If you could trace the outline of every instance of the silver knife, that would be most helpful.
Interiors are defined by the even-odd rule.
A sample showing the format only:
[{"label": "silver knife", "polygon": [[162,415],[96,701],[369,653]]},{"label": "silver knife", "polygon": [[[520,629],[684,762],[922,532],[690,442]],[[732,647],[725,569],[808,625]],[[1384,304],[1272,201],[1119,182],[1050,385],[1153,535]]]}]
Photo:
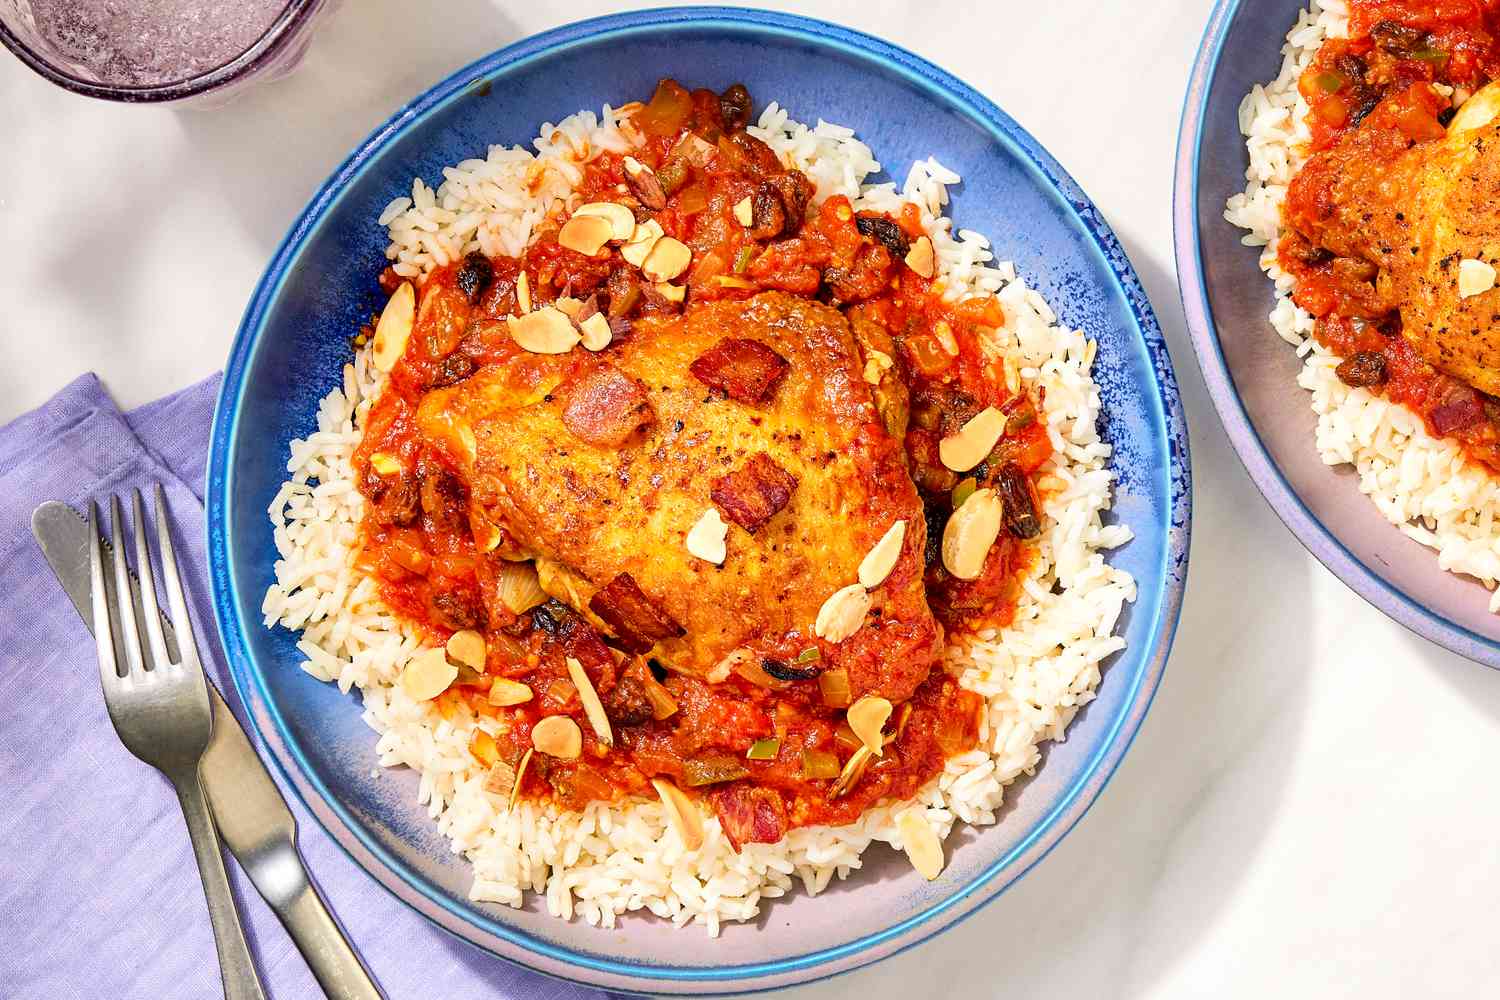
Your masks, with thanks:
[{"label": "silver knife", "polygon": [[[329,1000],[384,1000],[382,995],[327,908],[297,851],[295,818],[234,715],[212,682],[208,685],[213,711],[212,739],[199,769],[222,840],[284,925]],[[93,632],[87,524],[69,505],[50,500],[33,511],[32,528],[41,550],[87,628]],[[169,621],[163,617],[166,642],[176,656],[176,640]],[[138,616],[142,613],[138,588],[132,574],[131,591]],[[112,576],[106,573],[106,586],[113,586]]]}]

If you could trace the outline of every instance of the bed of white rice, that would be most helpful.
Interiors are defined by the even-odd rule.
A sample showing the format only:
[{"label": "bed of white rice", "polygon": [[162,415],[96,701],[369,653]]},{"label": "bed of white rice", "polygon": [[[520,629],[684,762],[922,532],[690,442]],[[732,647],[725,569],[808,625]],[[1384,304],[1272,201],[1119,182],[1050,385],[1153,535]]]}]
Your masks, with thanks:
[{"label": "bed of white rice", "polygon": [[[949,648],[950,669],[989,701],[979,748],[948,762],[944,772],[911,801],[881,804],[851,826],[794,829],[782,843],[732,850],[710,814],[703,847],[686,852],[656,800],[590,807],[580,814],[524,801],[514,810],[482,788],[485,774],[466,750],[474,727],[494,730],[495,720],[458,714],[451,721],[405,695],[395,679],[420,645],[378,601],[373,583],[352,569],[362,505],[349,464],[381,377],[360,353],[320,405],[316,433],[291,443],[287,480],[269,508],[279,560],[263,606],[265,624],[301,631],[302,669],[347,691],[359,687],[381,767],[409,767],[420,773],[420,799],[439,828],[473,864],[472,899],[521,906],[528,893],[540,893],[552,914],[612,927],[621,914],[643,909],[679,925],[696,922],[715,935],[723,922],[753,919],[765,901],[801,887],[812,894],[861,867],[861,854],[875,841],[902,847],[896,816],[916,809],[944,839],[955,823],[992,824],[1009,783],[1037,768],[1042,741],[1064,739],[1066,726],[1100,683],[1100,661],[1125,645],[1114,632],[1123,604],[1136,596],[1131,575],[1106,563],[1102,551],[1130,540],[1129,527],[1100,523],[1111,494],[1110,448],[1096,434],[1099,397],[1090,373],[1095,348],[1083,332],[1059,326],[1050,307],[1006,263],[994,261],[983,236],[953,229],[942,213],[957,175],[931,159],[913,165],[905,184],[861,185],[880,166],[849,129],[821,122],[809,129],[772,104],[754,131],[816,182],[819,198],[842,192],[862,208],[893,211],[906,199],[921,205],[951,295],[995,292],[1007,316],[989,345],[1007,358],[1007,372],[1045,388],[1045,417],[1056,452],[1039,558],[1012,627],[967,638]],[[417,179],[410,196],[395,199],[377,220],[390,228],[389,258],[401,273],[416,277],[473,249],[515,255],[547,215],[567,208],[581,161],[632,141],[626,116],[608,107],[542,126],[534,149],[491,147],[486,156],[447,168],[436,191]]]},{"label": "bed of white rice", "polygon": [[1290,299],[1295,280],[1276,265],[1276,248],[1280,230],[1280,209],[1288,185],[1305,158],[1307,104],[1297,91],[1297,80],[1325,38],[1347,35],[1347,9],[1344,0],[1314,0],[1287,35],[1280,72],[1274,81],[1254,87],[1241,104],[1238,120],[1250,153],[1246,190],[1229,198],[1225,218],[1248,232],[1244,244],[1265,247],[1259,263],[1276,284],[1276,304],[1269,317],[1277,334],[1294,346],[1304,361],[1297,382],[1311,394],[1310,402],[1317,415],[1316,448],[1327,465],[1354,465],[1361,490],[1373,500],[1383,515],[1411,538],[1436,550],[1443,569],[1473,577],[1491,589],[1490,611],[1500,611],[1500,528],[1500,482],[1481,466],[1465,460],[1461,447],[1451,441],[1429,435],[1421,419],[1408,409],[1364,389],[1347,387],[1333,371],[1342,360],[1312,339],[1313,317]]}]

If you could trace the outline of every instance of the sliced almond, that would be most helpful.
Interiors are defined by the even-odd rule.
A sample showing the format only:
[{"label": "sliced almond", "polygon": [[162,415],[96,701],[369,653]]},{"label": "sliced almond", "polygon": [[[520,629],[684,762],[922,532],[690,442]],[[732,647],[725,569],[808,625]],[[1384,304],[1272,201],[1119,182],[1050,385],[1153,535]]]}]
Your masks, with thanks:
[{"label": "sliced almond", "polygon": [[686,535],[686,547],[691,555],[716,565],[722,565],[727,555],[726,543],[727,529],[716,508],[709,507]]},{"label": "sliced almond", "polygon": [[935,273],[935,252],[930,238],[924,235],[912,243],[905,258],[906,265],[923,278],[931,279]]},{"label": "sliced almond", "polygon": [[588,256],[594,256],[611,239],[613,228],[609,220],[593,215],[575,215],[566,222],[558,233],[557,242],[562,246]]},{"label": "sliced almond", "polygon": [[945,862],[942,845],[936,833],[919,808],[911,808],[901,813],[896,820],[907,856],[916,871],[929,881],[936,879],[943,869]]},{"label": "sliced almond", "polygon": [[495,678],[492,682],[487,699],[491,705],[498,707],[509,707],[529,702],[533,697],[533,690],[526,684],[506,678]]},{"label": "sliced almond", "polygon": [[401,467],[399,460],[388,453],[378,452],[371,455],[370,460],[370,466],[379,474],[385,476],[393,475],[399,472]]},{"label": "sliced almond", "polygon": [[542,718],[532,729],[532,746],[538,751],[559,759],[571,760],[578,758],[581,752],[581,732],[578,726],[570,717],[563,715],[555,715]]},{"label": "sliced almond", "polygon": [[859,780],[863,775],[873,754],[868,746],[860,745],[845,765],[829,792],[829,799],[836,799],[847,793]]},{"label": "sliced almond", "polygon": [[664,236],[657,240],[640,265],[644,276],[655,282],[669,281],[685,272],[691,263],[691,250],[679,240],[671,237]]},{"label": "sliced almond", "polygon": [[577,321],[583,304],[578,298],[564,296],[557,299],[552,303],[553,307],[565,314],[570,320]]},{"label": "sliced almond", "polygon": [[543,354],[565,354],[580,341],[580,335],[566,315],[551,306],[542,308],[518,318],[508,318],[508,326],[512,337],[522,348],[532,353]]},{"label": "sliced almond", "polygon": [[863,375],[864,380],[869,384],[878,385],[882,380],[886,371],[890,370],[894,364],[891,356],[881,351],[874,349],[868,349]]},{"label": "sliced almond", "polygon": [[579,324],[582,344],[588,350],[597,352],[608,346],[612,339],[612,331],[607,320],[603,314],[596,312],[588,317]]},{"label": "sliced almond", "polygon": [[415,318],[415,291],[411,282],[402,282],[391,296],[382,312],[377,324],[372,344],[372,359],[378,371],[391,372],[404,353],[412,331]]},{"label": "sliced almond", "polygon": [[629,240],[634,232],[636,224],[633,212],[625,205],[613,202],[594,202],[580,206],[573,214],[574,218],[591,216],[605,219],[611,226],[611,240],[621,242]]},{"label": "sliced almond", "polygon": [[530,284],[527,272],[523,270],[518,274],[515,287],[518,308],[523,315],[532,312],[532,302],[530,294]]},{"label": "sliced almond", "polygon": [[510,810],[514,809],[523,785],[528,766],[532,759],[534,752],[533,748],[528,748],[523,755],[519,764],[516,768],[514,782],[511,790],[507,808]]},{"label": "sliced almond", "polygon": [[753,214],[752,199],[747,196],[739,202],[734,205],[733,210],[734,215],[741,225],[748,227],[753,223]]},{"label": "sliced almond", "polygon": [[893,707],[890,701],[880,696],[867,695],[855,702],[846,712],[846,717],[850,727],[866,747],[877,756],[883,755],[883,730],[892,713]]},{"label": "sliced almond", "polygon": [[1478,295],[1490,290],[1495,286],[1497,274],[1495,267],[1484,261],[1477,259],[1464,259],[1459,261],[1458,280],[1458,291],[1461,299]]},{"label": "sliced almond", "polygon": [[454,633],[446,643],[446,651],[449,659],[481,671],[485,668],[487,650],[485,640],[479,632],[471,629],[465,629]]},{"label": "sliced almond", "polygon": [[447,690],[457,677],[459,668],[447,661],[446,651],[440,649],[428,649],[410,659],[400,675],[400,684],[404,692],[415,701],[430,701]]},{"label": "sliced almond", "polygon": [[858,578],[861,585],[868,589],[873,589],[881,584],[891,573],[899,559],[904,541],[906,526],[905,520],[897,520],[887,531],[863,559],[858,569]]},{"label": "sliced almond", "polygon": [[853,635],[863,624],[872,602],[870,595],[861,584],[856,583],[840,589],[827,599],[819,610],[814,626],[815,635],[831,643],[839,643]]},{"label": "sliced almond", "polygon": [[654,218],[637,225],[630,239],[621,249],[621,255],[629,263],[637,267],[641,266],[656,244],[665,235],[661,226]]},{"label": "sliced almond", "polygon": [[537,569],[532,562],[506,562],[497,569],[497,597],[513,614],[520,615],[545,602],[548,596],[540,585]]},{"label": "sliced almond", "polygon": [[685,298],[685,287],[667,282],[659,282],[654,285],[656,292],[669,302],[682,303]]},{"label": "sliced almond", "polygon": [[959,431],[942,439],[939,444],[939,457],[946,467],[956,472],[966,472],[975,467],[987,457],[1004,432],[1008,420],[1005,415],[993,407],[987,407],[964,424]]},{"label": "sliced almond", "polygon": [[998,534],[1002,523],[1003,503],[992,488],[983,488],[974,491],[961,507],[954,511],[944,530],[941,548],[942,560],[945,567],[954,577],[964,580],[976,579],[982,571],[986,557]]},{"label": "sliced almond", "polygon": [[610,723],[599,696],[581,663],[575,657],[567,657],[565,662],[571,679],[578,690],[580,700],[596,737],[607,746],[613,746],[614,742]]},{"label": "sliced almond", "polygon": [[652,784],[661,799],[668,822],[677,833],[687,851],[695,851],[702,846],[704,835],[702,816],[695,804],[669,780],[652,778]]}]

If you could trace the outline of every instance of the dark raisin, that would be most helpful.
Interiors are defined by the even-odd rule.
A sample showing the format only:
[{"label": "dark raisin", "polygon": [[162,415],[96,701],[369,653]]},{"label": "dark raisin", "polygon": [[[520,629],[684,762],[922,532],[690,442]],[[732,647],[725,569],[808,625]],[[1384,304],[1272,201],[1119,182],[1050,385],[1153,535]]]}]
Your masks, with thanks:
[{"label": "dark raisin", "polygon": [[777,189],[768,182],[764,182],[757,189],[752,199],[752,226],[748,234],[752,239],[763,240],[773,239],[781,235],[786,230],[788,217],[786,207]]},{"label": "dark raisin", "polygon": [[1399,335],[1402,331],[1402,320],[1399,312],[1392,312],[1381,318],[1373,324],[1377,332],[1388,338]]},{"label": "dark raisin", "polygon": [[477,364],[473,359],[462,353],[455,352],[445,357],[441,363],[431,382],[432,387],[447,387],[461,382],[469,377],[477,368]]},{"label": "dark raisin", "polygon": [[1292,252],[1293,256],[1302,263],[1311,267],[1323,266],[1333,260],[1334,254],[1325,248],[1306,244],[1295,247]]},{"label": "dark raisin", "polygon": [[653,211],[658,211],[666,207],[668,193],[658,175],[648,167],[639,163],[634,169],[628,166],[625,170],[625,180],[632,192],[644,207]]},{"label": "dark raisin", "polygon": [[1404,57],[1423,47],[1426,34],[1419,29],[1407,26],[1393,20],[1387,19],[1379,22],[1370,30],[1370,36],[1380,48],[1391,54]]},{"label": "dark raisin", "polygon": [[466,256],[457,274],[457,283],[460,290],[464,293],[470,304],[477,304],[493,279],[494,273],[492,264],[484,255],[476,251]]},{"label": "dark raisin", "polygon": [[656,659],[652,658],[647,660],[647,665],[653,678],[659,683],[665,682],[669,675],[667,669]]},{"label": "dark raisin", "polygon": [[861,234],[877,239],[896,259],[904,259],[910,248],[909,239],[899,225],[885,218],[874,216],[860,216],[856,218],[856,227]]},{"label": "dark raisin", "polygon": [[1382,385],[1387,381],[1387,369],[1385,357],[1380,352],[1360,351],[1337,366],[1335,372],[1341,381],[1352,387],[1366,387]]},{"label": "dark raisin", "polygon": [[1022,539],[1036,538],[1040,533],[1040,525],[1031,491],[1026,475],[1015,462],[1007,462],[999,471],[995,480],[995,488],[1003,504],[1003,516],[1006,528],[1012,536]]},{"label": "dark raisin", "polygon": [[442,626],[455,630],[470,629],[482,624],[484,620],[483,610],[476,598],[467,592],[454,590],[434,592],[429,599],[429,609],[434,619]]},{"label": "dark raisin", "polygon": [[554,636],[558,632],[561,616],[566,612],[561,604],[553,600],[530,610],[530,614],[533,627],[549,636]]},{"label": "dark raisin", "polygon": [[743,84],[736,83],[724,91],[719,98],[720,112],[726,129],[732,131],[746,126],[750,122],[752,107],[751,95]]},{"label": "dark raisin", "polygon": [[652,704],[646,693],[644,685],[633,676],[621,676],[613,688],[600,699],[607,715],[615,725],[624,727],[641,725],[651,720],[654,716]]},{"label": "dark raisin", "polygon": [[1450,107],[1438,113],[1437,118],[1440,125],[1446,127],[1451,123],[1457,112],[1457,107]]},{"label": "dark raisin", "polygon": [[924,515],[926,526],[926,542],[924,550],[924,566],[931,567],[940,563],[942,538],[947,521],[951,514],[951,509],[946,496],[923,497]]},{"label": "dark raisin", "polygon": [[762,669],[773,678],[784,681],[801,681],[815,678],[821,672],[816,668],[798,668],[788,665],[785,661],[769,658],[762,658],[761,663]]}]

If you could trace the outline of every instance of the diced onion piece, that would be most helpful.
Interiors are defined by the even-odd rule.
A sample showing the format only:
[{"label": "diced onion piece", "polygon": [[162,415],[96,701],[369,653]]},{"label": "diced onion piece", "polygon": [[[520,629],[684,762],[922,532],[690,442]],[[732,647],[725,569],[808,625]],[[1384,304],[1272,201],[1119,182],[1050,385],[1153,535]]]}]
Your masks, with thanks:
[{"label": "diced onion piece", "polygon": [[752,199],[747,196],[739,202],[734,205],[733,210],[734,216],[740,224],[747,227],[751,225],[753,221],[753,212]]},{"label": "diced onion piece", "polygon": [[929,881],[936,879],[943,869],[945,862],[941,842],[920,808],[911,808],[902,812],[897,819],[898,828],[901,834],[906,854],[916,871]]},{"label": "diced onion piece", "polygon": [[661,799],[668,822],[677,833],[687,851],[694,851],[702,846],[704,834],[702,816],[695,804],[679,789],[667,779],[652,779],[652,784]]},{"label": "diced onion piece", "polygon": [[831,643],[840,643],[854,634],[863,624],[872,602],[871,597],[863,586],[857,583],[843,588],[831,595],[821,607],[814,625],[815,635]]},{"label": "diced onion piece", "polygon": [[848,709],[846,716],[851,728],[865,746],[877,756],[883,755],[883,729],[891,714],[893,707],[890,701],[882,697],[866,695],[856,702]]},{"label": "diced onion piece", "polygon": [[985,488],[975,491],[962,506],[952,514],[945,527],[941,547],[943,566],[955,577],[964,581],[979,578],[988,554],[999,533],[1003,516],[1003,504],[993,489]]},{"label": "diced onion piece", "polygon": [[533,746],[536,750],[555,758],[570,760],[578,758],[581,752],[581,732],[578,726],[570,717],[563,715],[554,715],[543,718],[533,727],[531,735]]},{"label": "diced onion piece", "polygon": [[642,681],[646,695],[652,706],[653,718],[659,721],[670,717],[678,711],[678,705],[667,689],[652,677],[648,669]]},{"label": "diced onion piece", "polygon": [[841,770],[837,756],[832,752],[814,749],[805,749],[802,754],[802,777],[808,780],[830,779],[837,778],[840,774]]},{"label": "diced onion piece", "polygon": [[886,532],[860,563],[858,570],[858,578],[861,585],[868,589],[873,589],[881,584],[890,575],[900,556],[904,540],[906,525],[905,520],[897,520]]},{"label": "diced onion piece", "polygon": [[491,767],[498,761],[498,751],[493,736],[482,729],[475,729],[470,739],[468,748],[470,753],[478,762],[487,767]]},{"label": "diced onion piece", "polygon": [[612,747],[614,742],[611,727],[599,696],[581,663],[575,657],[566,657],[566,663],[569,675],[578,690],[580,700],[595,736],[604,744]]},{"label": "diced onion piece", "polygon": [[545,602],[548,597],[540,585],[535,565],[530,562],[503,562],[497,572],[497,594],[502,603],[513,613],[519,615]]},{"label": "diced onion piece", "polygon": [[830,708],[845,708],[850,705],[851,689],[848,671],[844,668],[836,668],[822,672],[818,679],[823,703]]},{"label": "diced onion piece", "polygon": [[445,651],[441,649],[425,650],[409,660],[400,677],[400,684],[404,692],[415,701],[430,701],[448,689],[457,677],[457,667],[448,662]]},{"label": "diced onion piece", "polygon": [[481,672],[486,665],[487,651],[485,640],[479,632],[471,629],[466,629],[453,633],[446,644],[446,651],[450,659],[460,664],[466,665]]},{"label": "diced onion piece", "polygon": [[775,738],[763,738],[755,741],[748,750],[746,755],[748,759],[760,761],[775,760],[779,752],[780,740]]},{"label": "diced onion piece", "polygon": [[964,424],[956,433],[943,438],[939,443],[939,456],[944,466],[956,472],[967,472],[986,459],[1005,431],[1007,420],[1006,415],[993,407],[987,407]]},{"label": "diced onion piece", "polygon": [[1487,262],[1477,259],[1464,259],[1459,261],[1458,280],[1458,287],[1460,298],[1467,298],[1481,294],[1495,287],[1497,273],[1495,267]]},{"label": "diced onion piece", "polygon": [[529,702],[533,697],[533,690],[526,684],[506,678],[495,678],[492,682],[488,695],[488,700],[491,705],[499,707],[508,707]]},{"label": "diced onion piece", "polygon": [[393,475],[400,471],[401,466],[399,460],[391,454],[383,452],[378,452],[371,455],[370,460],[370,465],[379,475],[386,476]]},{"label": "diced onion piece", "polygon": [[382,312],[377,324],[372,344],[372,359],[377,369],[383,372],[391,371],[404,353],[411,334],[415,318],[415,290],[410,282],[402,282],[391,296]]}]

